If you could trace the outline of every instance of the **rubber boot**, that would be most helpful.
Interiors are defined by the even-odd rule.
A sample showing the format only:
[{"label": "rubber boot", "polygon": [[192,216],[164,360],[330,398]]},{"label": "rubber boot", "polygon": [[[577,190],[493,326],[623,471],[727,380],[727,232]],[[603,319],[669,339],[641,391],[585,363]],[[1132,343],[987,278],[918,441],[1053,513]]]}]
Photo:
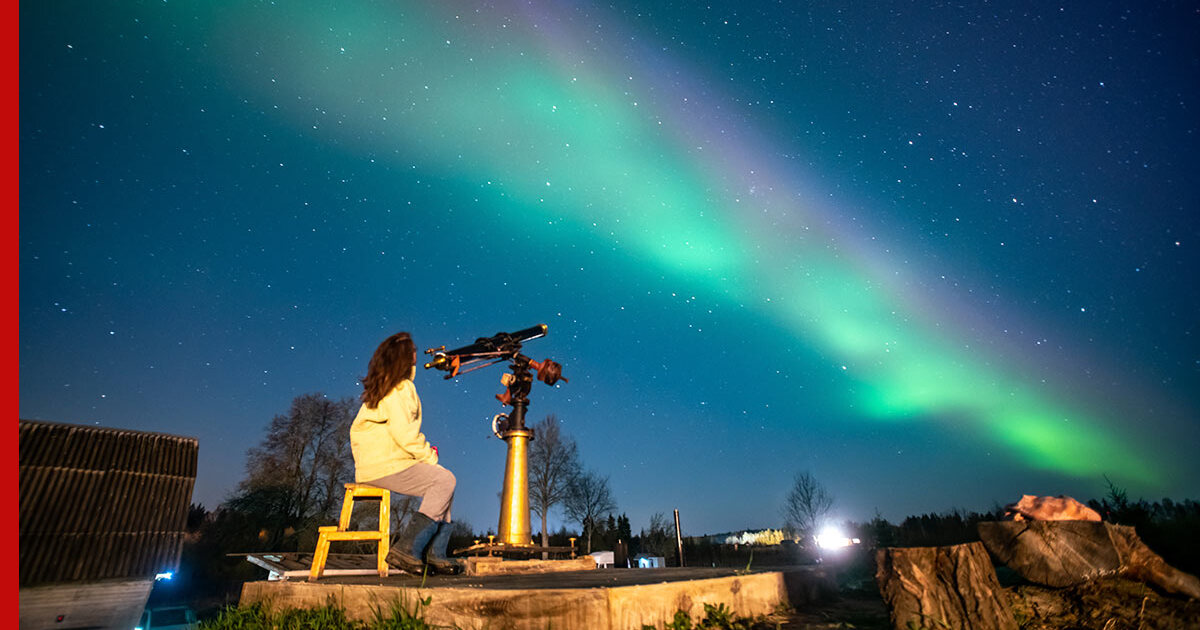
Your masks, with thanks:
[{"label": "rubber boot", "polygon": [[424,572],[425,564],[421,559],[424,555],[425,551],[438,528],[438,523],[422,513],[417,512],[412,517],[403,531],[397,538],[391,546],[386,559],[391,566],[407,572],[419,575]]},{"label": "rubber boot", "polygon": [[452,528],[451,522],[438,523],[438,529],[429,546],[426,556],[426,563],[438,574],[456,574],[462,572],[463,568],[461,561],[447,558],[447,548]]}]

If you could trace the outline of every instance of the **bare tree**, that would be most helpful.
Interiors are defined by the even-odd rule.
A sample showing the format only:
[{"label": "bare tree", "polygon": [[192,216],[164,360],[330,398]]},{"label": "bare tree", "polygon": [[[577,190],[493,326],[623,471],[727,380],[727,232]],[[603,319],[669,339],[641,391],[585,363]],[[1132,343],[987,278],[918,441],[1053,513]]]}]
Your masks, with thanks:
[{"label": "bare tree", "polygon": [[348,434],[359,403],[353,398],[330,400],[318,392],[295,397],[286,415],[278,415],[273,418],[262,442],[247,452],[247,475],[238,486],[242,497],[269,489],[279,497],[279,516],[297,529],[304,527],[307,521],[314,518],[329,518],[339,507],[343,495],[342,484],[353,480],[353,464]]},{"label": "bare tree", "polygon": [[783,515],[786,526],[790,531],[808,540],[814,535],[816,529],[831,510],[834,502],[833,498],[811,473],[807,471],[796,475],[792,486],[785,500]]},{"label": "bare tree", "polygon": [[674,552],[674,534],[669,530],[672,526],[663,512],[652,514],[649,525],[649,530],[642,530],[640,535],[641,551],[650,555],[665,558],[671,556]]},{"label": "bare tree", "polygon": [[609,514],[616,509],[607,477],[602,477],[593,472],[584,472],[573,477],[563,504],[567,516],[583,526],[586,543],[586,553],[591,553],[592,536],[598,519]]},{"label": "bare tree", "polygon": [[548,546],[548,514],[553,507],[562,503],[566,497],[571,479],[578,474],[580,468],[576,442],[569,437],[562,435],[556,416],[551,414],[542,421],[533,425],[534,438],[529,447],[528,458],[529,489],[531,510],[541,519],[541,546]]}]

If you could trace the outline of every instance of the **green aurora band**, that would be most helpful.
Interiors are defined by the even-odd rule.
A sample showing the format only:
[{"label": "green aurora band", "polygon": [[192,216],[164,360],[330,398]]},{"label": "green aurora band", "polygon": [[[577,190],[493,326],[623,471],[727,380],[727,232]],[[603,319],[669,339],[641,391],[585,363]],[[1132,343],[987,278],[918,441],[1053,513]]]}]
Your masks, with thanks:
[{"label": "green aurora band", "polygon": [[[1110,475],[1151,484],[1161,481],[1164,464],[1149,465],[1148,446],[1112,419],[1044,391],[1014,362],[1000,368],[994,355],[983,361],[965,346],[970,334],[922,313],[939,313],[904,291],[885,264],[857,251],[834,225],[837,213],[821,208],[814,193],[806,200],[792,176],[764,162],[772,153],[712,114],[703,91],[683,87],[677,74],[665,79],[616,73],[617,62],[596,51],[617,48],[562,29],[565,21],[524,9],[464,8],[457,15],[448,3],[308,3],[301,7],[229,5],[209,17],[208,36],[218,64],[228,65],[250,87],[254,106],[278,113],[321,141],[403,165],[412,163],[481,187],[506,200],[504,220],[536,234],[549,223],[567,222],[646,265],[647,273],[664,276],[709,299],[744,305],[842,367],[850,382],[847,404],[880,421],[932,420],[1003,445],[1028,465],[1080,477]],[[671,67],[669,58],[649,58],[636,63],[639,68]]]}]

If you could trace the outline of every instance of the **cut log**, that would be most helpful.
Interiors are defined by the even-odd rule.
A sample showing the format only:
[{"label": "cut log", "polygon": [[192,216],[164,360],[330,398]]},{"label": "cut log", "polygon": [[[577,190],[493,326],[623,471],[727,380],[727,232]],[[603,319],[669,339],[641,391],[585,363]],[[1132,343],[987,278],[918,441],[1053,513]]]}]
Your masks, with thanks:
[{"label": "cut log", "polygon": [[876,580],[889,612],[892,625],[897,630],[907,630],[911,628],[981,630],[1016,630],[1018,626],[1009,606],[1007,594],[999,585],[990,557],[981,542],[953,546],[879,549],[876,556]]},{"label": "cut log", "polygon": [[1122,561],[1121,574],[1156,586],[1168,593],[1184,596],[1200,600],[1200,578],[1172,567],[1160,556],[1143,543],[1133,527],[1117,525],[1106,524]]},{"label": "cut log", "polygon": [[1103,522],[1081,521],[1027,521],[1012,521],[981,522],[976,526],[984,545],[1000,562],[1031,582],[1057,588],[1069,586],[1100,577],[1115,575],[1120,566],[1120,558]]},{"label": "cut log", "polygon": [[1121,575],[1157,586],[1165,592],[1200,599],[1200,580],[1171,566],[1142,542],[1132,527],[1100,522],[1076,521],[1003,521],[978,523],[977,530],[986,548],[1001,562],[1030,582],[1053,587],[1066,587],[1103,577]]}]

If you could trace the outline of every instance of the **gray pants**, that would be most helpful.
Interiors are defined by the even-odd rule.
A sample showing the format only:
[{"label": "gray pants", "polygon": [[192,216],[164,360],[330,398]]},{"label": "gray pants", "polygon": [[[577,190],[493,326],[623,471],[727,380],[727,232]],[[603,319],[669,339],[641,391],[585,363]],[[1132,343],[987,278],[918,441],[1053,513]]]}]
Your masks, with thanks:
[{"label": "gray pants", "polygon": [[405,495],[423,497],[418,511],[436,522],[451,522],[451,509],[456,483],[456,479],[452,472],[440,465],[432,465],[424,463],[418,463],[403,471],[365,483]]}]

